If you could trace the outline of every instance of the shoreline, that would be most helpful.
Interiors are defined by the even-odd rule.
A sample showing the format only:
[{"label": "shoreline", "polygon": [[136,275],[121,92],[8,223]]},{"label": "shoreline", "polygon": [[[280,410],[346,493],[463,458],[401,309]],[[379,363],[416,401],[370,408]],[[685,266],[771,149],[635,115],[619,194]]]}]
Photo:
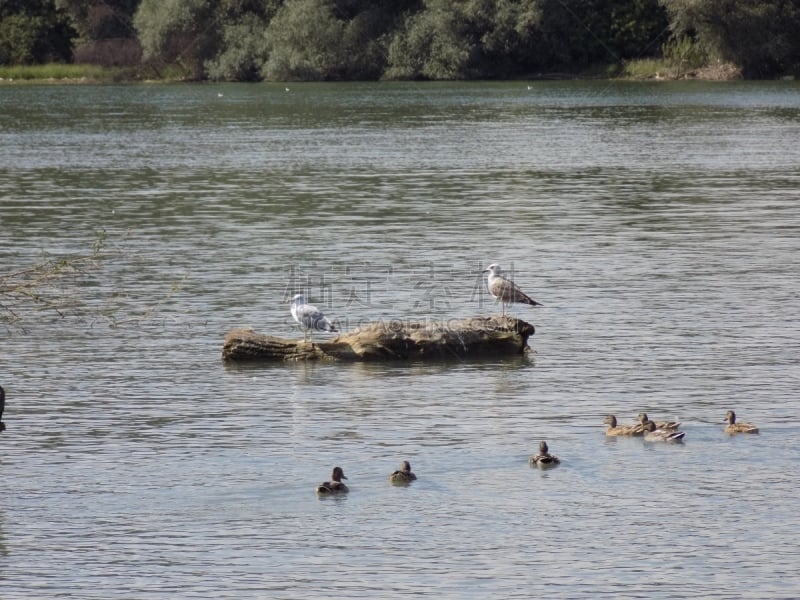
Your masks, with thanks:
[{"label": "shoreline", "polygon": [[[575,80],[640,81],[727,81],[744,80],[741,68],[731,63],[718,63],[696,68],[679,69],[660,62],[648,62],[648,64],[636,63],[627,64],[618,69],[616,74],[610,74],[615,67],[611,66],[601,69],[579,73],[556,72],[544,73],[532,73],[525,76],[506,79],[497,79],[493,81],[564,81]],[[191,79],[175,77],[151,78],[139,77],[115,70],[105,71],[92,66],[86,66],[87,74],[58,76],[51,74],[55,69],[53,65],[35,65],[27,66],[0,68],[0,85],[17,85],[24,84],[39,85],[58,84],[81,85],[108,85],[158,84],[193,83],[236,83],[234,82]],[[777,78],[751,81],[793,81],[797,78],[790,73]],[[35,70],[48,70],[48,76],[35,77]],[[2,74],[19,70],[21,76],[9,77]],[[262,80],[242,83],[286,83],[284,82]],[[69,65],[68,71],[76,72],[76,65]],[[403,81],[398,79],[384,80],[374,80],[398,82]],[[491,81],[491,79],[477,79],[473,81]],[[419,84],[419,80],[408,80]],[[338,80],[334,83],[346,83]],[[463,79],[454,81],[471,81]]]}]

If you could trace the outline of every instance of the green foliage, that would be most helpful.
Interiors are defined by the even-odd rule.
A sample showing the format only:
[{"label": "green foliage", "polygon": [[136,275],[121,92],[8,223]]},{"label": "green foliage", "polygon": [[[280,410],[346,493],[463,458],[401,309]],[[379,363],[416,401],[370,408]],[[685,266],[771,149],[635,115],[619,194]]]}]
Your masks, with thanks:
[{"label": "green foliage", "polygon": [[708,63],[709,59],[708,53],[704,47],[689,36],[684,35],[672,38],[662,46],[662,52],[664,59],[675,73],[679,76],[688,69],[694,69],[699,68]]},{"label": "green foliage", "polygon": [[404,26],[394,37],[389,47],[387,78],[408,79],[457,79],[465,76],[471,54],[474,46],[466,36],[462,35],[465,24],[464,16],[457,5],[450,6],[445,0],[429,0],[425,10],[408,18]]},{"label": "green foliage", "polygon": [[686,0],[662,0],[669,13],[673,34],[690,36],[712,57],[735,63],[741,67],[746,77],[771,77],[800,68],[800,5],[797,1],[775,0],[739,0],[733,3],[728,0],[705,0],[701,2]]},{"label": "green foliage", "polygon": [[599,63],[621,63],[626,60],[656,55],[660,48],[660,41],[668,36],[666,11],[655,0],[544,0],[542,25],[549,54],[546,61],[552,65],[559,65],[566,70],[586,67]]},{"label": "green foliage", "polygon": [[204,76],[204,63],[215,55],[218,45],[217,31],[218,23],[213,10],[216,3],[212,0],[142,0],[134,18],[134,25],[138,33],[143,52],[143,58],[154,63],[172,63],[181,66],[188,77],[198,79]]},{"label": "green foliage", "polygon": [[55,0],[56,7],[63,11],[68,15],[71,25],[78,33],[83,42],[116,38],[132,38],[136,36],[136,32],[133,26],[133,16],[141,0]]},{"label": "green foliage", "polygon": [[68,60],[71,54],[71,42],[74,32],[69,26],[65,15],[56,10],[53,0],[3,0],[0,4],[0,64],[28,64],[39,63],[51,60]]},{"label": "green foliage", "polygon": [[620,70],[612,75],[628,79],[670,79],[674,78],[671,65],[667,61],[660,59],[646,58],[627,61],[621,66]]},{"label": "green foliage", "polygon": [[266,22],[254,14],[250,13],[233,23],[227,24],[222,29],[222,49],[216,56],[206,62],[206,70],[209,78],[213,80],[244,81],[252,81],[260,79],[260,69],[268,55],[266,40],[264,33]]},{"label": "green foliage", "polygon": [[529,70],[538,55],[538,42],[541,37],[538,26],[541,16],[539,0],[469,0],[453,3],[442,0],[426,0],[424,9],[409,16],[393,37],[389,49],[389,68],[385,76],[389,78],[455,79],[469,77],[505,76]]},{"label": "green foliage", "polygon": [[269,80],[324,80],[341,78],[347,54],[346,49],[342,44],[347,24],[335,17],[331,0],[288,0],[278,11],[266,30],[266,45],[270,56],[262,68],[263,76]]},{"label": "green foliage", "polygon": [[97,64],[128,66],[143,60],[160,74],[180,68],[184,77],[224,80],[274,80],[511,78],[536,73],[606,71],[606,65],[626,69],[641,60],[662,58],[674,75],[722,60],[741,66],[748,77],[767,77],[800,71],[800,2],[793,0],[0,0],[0,65],[77,59]]},{"label": "green foliage", "polygon": [[42,17],[35,17],[23,14],[14,14],[3,19],[0,23],[0,64],[22,64],[34,62],[35,58],[34,52],[37,41],[43,34],[44,25]]}]

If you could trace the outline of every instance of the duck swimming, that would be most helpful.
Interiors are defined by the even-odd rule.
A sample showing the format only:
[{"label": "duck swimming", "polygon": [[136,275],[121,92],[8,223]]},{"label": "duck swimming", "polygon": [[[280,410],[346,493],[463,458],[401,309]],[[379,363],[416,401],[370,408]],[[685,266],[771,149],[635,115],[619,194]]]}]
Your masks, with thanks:
[{"label": "duck swimming", "polygon": [[731,434],[740,433],[759,433],[759,428],[750,423],[736,422],[736,416],[734,411],[728,410],[726,414],[725,422],[728,424],[724,429],[725,433]]},{"label": "duck swimming", "polygon": [[536,466],[540,468],[548,468],[557,466],[560,462],[559,458],[549,453],[549,449],[546,441],[541,441],[539,445],[539,453],[535,455],[530,455],[529,462],[532,466]]},{"label": "duck swimming", "polygon": [[349,488],[340,480],[348,478],[344,475],[342,467],[335,466],[332,472],[331,481],[324,482],[319,484],[316,490],[317,494],[334,494],[349,493]]},{"label": "duck swimming", "polygon": [[644,434],[644,428],[641,424],[631,425],[618,425],[615,415],[607,415],[603,421],[608,427],[605,431],[605,435],[610,436],[639,436]]},{"label": "duck swimming", "polygon": [[[657,429],[668,430],[677,430],[681,423],[677,422],[667,421],[654,421]],[[638,415],[638,420],[643,426],[650,420],[645,412],[643,412]]]},{"label": "duck swimming", "polygon": [[657,428],[656,423],[648,420],[644,425],[645,432],[644,437],[645,441],[656,442],[656,441],[669,442],[681,442],[686,433],[675,430],[667,430]]},{"label": "duck swimming", "polygon": [[409,461],[403,461],[399,470],[394,471],[389,477],[390,481],[393,483],[408,483],[417,479],[416,475],[411,471],[411,467]]}]

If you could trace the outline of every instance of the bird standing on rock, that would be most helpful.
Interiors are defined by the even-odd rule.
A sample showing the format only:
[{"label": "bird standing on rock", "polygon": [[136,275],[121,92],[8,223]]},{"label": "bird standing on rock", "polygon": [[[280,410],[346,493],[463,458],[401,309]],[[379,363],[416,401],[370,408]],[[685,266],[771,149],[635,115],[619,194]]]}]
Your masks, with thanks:
[{"label": "bird standing on rock", "polygon": [[338,331],[329,320],[325,317],[324,313],[315,306],[306,303],[303,294],[298,294],[293,297],[291,304],[291,313],[296,322],[300,325],[304,332],[304,341],[310,338],[310,332],[314,330],[323,331],[334,332]]},{"label": "bird standing on rock", "polygon": [[501,301],[502,305],[503,316],[505,316],[507,304],[518,303],[527,304],[533,306],[542,306],[540,302],[535,301],[526,294],[512,281],[502,276],[502,269],[499,264],[493,263],[482,272],[489,273],[487,280],[487,287],[490,294],[497,300]]}]

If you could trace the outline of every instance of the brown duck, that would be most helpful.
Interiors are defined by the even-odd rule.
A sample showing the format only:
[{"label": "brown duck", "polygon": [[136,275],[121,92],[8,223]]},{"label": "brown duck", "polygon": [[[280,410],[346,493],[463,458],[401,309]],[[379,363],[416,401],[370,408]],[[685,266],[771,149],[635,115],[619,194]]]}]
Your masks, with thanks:
[{"label": "brown duck", "polygon": [[324,482],[319,484],[316,490],[317,494],[337,494],[348,493],[349,489],[342,481],[342,479],[347,479],[343,472],[342,468],[337,466],[332,470],[331,481]]}]

